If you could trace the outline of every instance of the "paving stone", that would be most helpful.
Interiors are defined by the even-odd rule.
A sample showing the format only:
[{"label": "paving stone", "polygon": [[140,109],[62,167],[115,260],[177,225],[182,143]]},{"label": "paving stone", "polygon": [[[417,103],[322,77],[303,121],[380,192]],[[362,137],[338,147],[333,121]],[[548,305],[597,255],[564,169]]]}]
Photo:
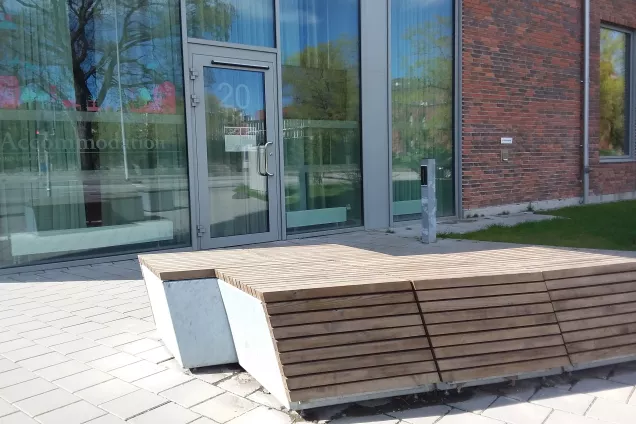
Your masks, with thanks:
[{"label": "paving stone", "polygon": [[229,424],[252,424],[257,423],[280,424],[291,424],[293,421],[290,415],[285,413],[262,406],[260,406],[230,421]]},{"label": "paving stone", "polygon": [[68,376],[58,380],[54,383],[72,393],[107,381],[113,378],[111,375],[95,369],[90,369],[79,373]]},{"label": "paving stone", "polygon": [[37,317],[42,315],[51,313],[59,311],[57,310],[59,309],[49,306],[45,305],[41,305],[40,307],[33,309],[30,310],[24,313],[26,314],[33,317]]},{"label": "paving stone", "polygon": [[597,398],[587,413],[586,416],[600,420],[606,421],[615,424],[634,424],[636,421],[636,406],[632,405],[629,405],[605,399]]},{"label": "paving stone", "polygon": [[31,371],[35,371],[41,369],[69,361],[71,359],[57,352],[50,352],[50,353],[27,359],[20,361],[19,365]]},{"label": "paving stone", "polygon": [[452,410],[440,420],[435,423],[438,424],[503,424],[502,422],[497,420],[472,413],[459,410]]},{"label": "paving stone", "polygon": [[73,316],[73,315],[68,312],[60,310],[56,310],[58,311],[42,315],[39,316],[38,319],[43,321],[44,322],[50,322],[61,319],[66,318]]},{"label": "paving stone", "polygon": [[435,406],[430,406],[395,412],[391,412],[390,415],[403,421],[410,424],[433,424],[449,412],[451,408],[445,405],[433,405]]},{"label": "paving stone", "polygon": [[39,339],[35,339],[36,343],[49,347],[54,345],[58,345],[72,341],[80,340],[80,337],[76,335],[64,332],[63,333],[52,336]]},{"label": "paving stone", "polygon": [[122,352],[117,353],[117,354],[109,356],[93,361],[86,363],[91,367],[107,372],[141,361],[139,358],[129,354]]},{"label": "paving stone", "polygon": [[100,405],[128,394],[139,390],[139,388],[129,383],[117,379],[113,379],[102,383],[79,391],[74,394],[95,405]]},{"label": "paving stone", "polygon": [[61,329],[65,329],[69,327],[81,324],[88,322],[87,320],[77,316],[73,315],[72,316],[52,321],[49,321],[49,324],[53,326]]},{"label": "paving stone", "polygon": [[[136,424],[186,424],[192,422],[201,416],[174,403],[169,403],[164,405],[131,419],[130,422]],[[270,424],[270,421],[259,421],[262,423]],[[271,424],[276,424],[277,423],[271,422]],[[256,421],[251,424],[257,423]]]},{"label": "paving stone", "polygon": [[122,420],[110,414],[107,414],[93,420],[85,424],[125,424],[125,421]]},{"label": "paving stone", "polygon": [[158,393],[182,384],[183,384],[195,378],[191,376],[178,371],[166,369],[166,370],[135,381],[134,384],[153,393]]},{"label": "paving stone", "polygon": [[136,356],[151,362],[158,364],[169,360],[175,357],[168,351],[166,347],[162,345],[154,349],[149,350],[138,354]]},{"label": "paving stone", "polygon": [[31,346],[3,353],[5,357],[15,362],[21,361],[53,352],[52,350],[44,346],[38,345]]},{"label": "paving stone", "polygon": [[[33,321],[34,319],[35,318],[25,315],[22,314],[14,316],[8,318],[0,319],[0,327],[4,327],[8,329],[10,329],[11,326],[27,322]],[[17,305],[16,307],[13,307],[13,309],[17,309]]]},{"label": "paving stone", "polygon": [[13,407],[12,405],[5,401],[0,399],[0,417],[3,417],[10,414],[14,413],[18,411],[17,408]]},{"label": "paving stone", "polygon": [[261,386],[250,374],[246,373],[240,373],[227,380],[224,381],[218,384],[218,388],[219,387],[229,392],[231,392],[239,396],[244,397],[252,393],[261,388]]},{"label": "paving stone", "polygon": [[140,361],[111,371],[110,373],[114,376],[128,382],[132,382],[165,370],[165,368],[153,363],[146,361]]},{"label": "paving stone", "polygon": [[572,377],[576,379],[583,379],[594,378],[607,379],[612,372],[614,368],[612,365],[607,365],[609,366],[595,367],[576,371],[572,372]]},{"label": "paving stone", "polygon": [[192,422],[191,424],[220,424],[206,417],[202,417]]},{"label": "paving stone", "polygon": [[155,348],[163,346],[163,344],[157,341],[149,339],[141,339],[136,341],[119,346],[118,345],[118,349],[131,354],[135,355]]},{"label": "paving stone", "polygon": [[538,405],[520,402],[516,400],[503,397],[499,397],[491,406],[484,411],[482,415],[512,424],[539,424],[543,423],[550,413],[551,409]]},{"label": "paving stone", "polygon": [[222,389],[199,380],[193,380],[184,384],[177,386],[165,391],[159,393],[160,395],[187,408],[190,408],[195,405],[203,402],[209,399],[224,393]]},{"label": "paving stone", "polygon": [[75,352],[68,355],[69,357],[77,360],[83,362],[88,362],[100,359],[106,357],[114,355],[120,352],[112,348],[105,346],[100,345],[92,348],[87,349]]},{"label": "paving stone", "polygon": [[85,339],[80,339],[68,342],[51,346],[51,348],[63,354],[67,355],[71,353],[90,348],[97,346],[99,345],[91,340]]},{"label": "paving stone", "polygon": [[71,360],[66,362],[44,368],[34,371],[36,374],[49,381],[53,381],[88,370],[91,368],[81,362]]},{"label": "paving stone", "polygon": [[225,393],[208,400],[191,408],[195,412],[204,415],[220,423],[224,423],[245,413],[257,407],[257,404],[248,400],[234,395],[230,393]]},{"label": "paving stone", "polygon": [[97,306],[85,309],[76,312],[75,314],[81,317],[86,318],[90,318],[90,317],[102,314],[111,312],[110,310],[103,307]]},{"label": "paving stone", "polygon": [[132,417],[139,415],[168,402],[166,399],[141,389],[103,404],[102,403],[101,407],[112,414],[124,420],[128,420]]},{"label": "paving stone", "polygon": [[21,333],[23,337],[31,340],[35,340],[56,335],[62,333],[62,330],[51,326],[47,326],[42,328]]},{"label": "paving stone", "polygon": [[347,417],[339,418],[328,423],[332,424],[397,424],[398,420],[395,419],[386,415],[374,415],[376,416],[360,417]]},{"label": "paving stone", "polygon": [[75,334],[81,335],[85,333],[102,329],[106,328],[105,325],[94,322],[88,322],[81,324],[72,326],[64,328],[65,331]]},{"label": "paving stone", "polygon": [[633,387],[611,381],[599,379],[585,379],[576,383],[571,390],[572,392],[585,393],[597,397],[622,403],[626,403],[632,393]]},{"label": "paving stone", "polygon": [[44,414],[37,417],[37,420],[44,424],[58,424],[62,423],[67,424],[83,424],[95,418],[105,415],[106,412],[84,401],[79,401],[81,402],[74,403]]},{"label": "paving stone", "polygon": [[39,424],[27,415],[22,412],[17,412],[15,413],[4,417],[0,420],[0,424]]},{"label": "paving stone", "polygon": [[79,401],[79,398],[62,389],[56,389],[56,390],[28,398],[15,403],[16,406],[32,417],[42,414]]},{"label": "paving stone", "polygon": [[625,368],[620,368],[615,370],[614,374],[609,378],[609,380],[620,383],[634,386],[636,383],[636,370],[624,369]]},{"label": "paving stone", "polygon": [[594,397],[586,394],[569,392],[555,388],[542,388],[531,398],[530,402],[550,408],[559,410],[583,416],[591,404],[594,400]]},{"label": "paving stone", "polygon": [[149,306],[145,308],[139,309],[134,311],[128,312],[127,315],[137,318],[142,319],[149,317],[152,317],[153,313],[152,314],[152,310]]},{"label": "paving stone", "polygon": [[453,407],[465,411],[480,414],[486,409],[497,399],[496,395],[491,394],[479,391],[475,391],[470,398],[463,401],[455,402],[448,402],[447,404]]},{"label": "paving stone", "polygon": [[274,409],[283,409],[283,406],[273,395],[265,393],[260,390],[253,393],[246,398],[250,400]]},{"label": "paving stone", "polygon": [[495,386],[498,388],[498,392],[506,397],[524,402],[528,401],[536,392],[540,386],[540,382],[535,379],[526,380],[516,381],[514,385],[508,384]]},{"label": "paving stone", "polygon": [[1,343],[0,344],[0,354],[4,354],[4,353],[23,348],[36,345],[32,341],[22,338],[17,339]]},{"label": "paving stone", "polygon": [[0,357],[0,373],[1,373],[14,369],[19,368],[20,366],[9,360],[5,358]]},{"label": "paving stone", "polygon": [[0,388],[0,396],[6,401],[12,403],[34,396],[57,389],[57,386],[41,378],[38,378],[7,387]]},{"label": "paving stone", "polygon": [[14,340],[19,339],[22,337],[16,333],[12,331],[7,330],[7,331],[0,332],[0,344],[6,342]]},{"label": "paving stone", "polygon": [[569,413],[557,410],[554,410],[543,424],[607,424],[607,421],[601,421],[591,418],[578,415],[574,415]]},{"label": "paving stone", "polygon": [[105,338],[99,339],[99,343],[112,347],[123,345],[135,341],[140,340],[143,338],[138,336],[131,333],[124,332],[120,329],[113,329],[119,332],[118,334],[111,336]]},{"label": "paving stone", "polygon": [[92,316],[90,318],[91,321],[103,324],[108,324],[109,322],[121,319],[125,317],[126,316],[122,314],[114,311],[107,311],[109,312],[98,315]]},{"label": "paving stone", "polygon": [[18,368],[16,369],[10,370],[0,374],[0,388],[11,386],[17,384],[30,380],[37,378],[37,376],[31,372],[23,368]]},{"label": "paving stone", "polygon": [[17,333],[23,333],[38,329],[44,328],[48,325],[40,321],[34,320],[35,321],[25,322],[27,323],[18,324],[11,326],[11,330]]},{"label": "paving stone", "polygon": [[226,367],[207,367],[198,369],[192,374],[197,378],[207,382],[211,384],[214,384],[229,377],[235,373],[232,371],[228,371]]}]

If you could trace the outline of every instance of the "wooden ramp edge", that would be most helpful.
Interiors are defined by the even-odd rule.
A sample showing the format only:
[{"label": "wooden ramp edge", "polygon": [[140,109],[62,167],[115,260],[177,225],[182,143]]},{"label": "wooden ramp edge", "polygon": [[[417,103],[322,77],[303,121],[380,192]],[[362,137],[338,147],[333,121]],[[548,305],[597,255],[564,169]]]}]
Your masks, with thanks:
[{"label": "wooden ramp edge", "polygon": [[574,366],[617,359],[636,355],[636,263],[624,263],[615,265],[591,266],[575,269],[544,272],[546,283],[570,360]]}]

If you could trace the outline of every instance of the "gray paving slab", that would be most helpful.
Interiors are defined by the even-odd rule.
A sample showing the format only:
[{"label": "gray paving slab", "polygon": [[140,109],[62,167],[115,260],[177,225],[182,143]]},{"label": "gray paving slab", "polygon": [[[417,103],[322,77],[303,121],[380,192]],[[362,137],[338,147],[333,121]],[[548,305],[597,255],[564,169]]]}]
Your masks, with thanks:
[{"label": "gray paving slab", "polygon": [[450,412],[451,408],[445,405],[436,405],[434,406],[429,406],[401,411],[387,413],[391,416],[399,419],[409,424],[433,424],[439,420],[449,412]]},{"label": "gray paving slab", "polygon": [[14,403],[21,400],[44,393],[52,391],[58,388],[57,386],[41,378],[37,378],[3,388],[0,388],[0,397],[8,402]]},{"label": "gray paving slab", "polygon": [[19,368],[7,371],[0,374],[0,389],[6,387],[21,383],[30,380],[37,378],[35,374],[23,368]]},{"label": "gray paving slab", "polygon": [[455,409],[450,412],[440,419],[436,424],[503,424],[503,422],[490,418],[486,417],[473,413]]},{"label": "gray paving slab", "polygon": [[[193,412],[174,403],[169,403],[164,405],[133,418],[129,422],[136,424],[187,424],[201,417],[200,415]],[[267,421],[255,421],[250,424],[260,423],[277,424],[273,422]]]},{"label": "gray paving slab", "polygon": [[146,361],[141,361],[121,367],[110,371],[111,374],[116,377],[128,382],[133,382],[165,370],[165,367]]},{"label": "gray paving slab", "polygon": [[40,369],[34,371],[34,373],[50,381],[56,380],[88,370],[90,367],[78,361],[71,360],[66,362]]},{"label": "gray paving slab", "polygon": [[550,414],[552,410],[546,407],[529,403],[519,401],[514,399],[503,397],[499,397],[493,404],[484,411],[482,415],[491,418],[513,424],[542,424]]},{"label": "gray paving slab", "polygon": [[627,402],[633,391],[633,387],[621,383],[595,378],[591,378],[587,379],[584,379],[576,383],[571,390],[572,392],[585,393],[589,394],[595,397],[625,403]]},{"label": "gray paving slab", "polygon": [[220,423],[224,423],[244,414],[257,407],[257,404],[249,400],[242,398],[230,393],[225,393],[220,395],[195,406],[191,409],[197,413],[205,416]]},{"label": "gray paving slab", "polygon": [[193,380],[181,385],[180,385],[159,393],[162,396],[184,407],[189,408],[224,393],[225,391],[215,386],[199,380]]},{"label": "gray paving slab", "polygon": [[21,410],[25,412],[32,417],[43,414],[73,403],[80,401],[81,399],[62,389],[58,389],[35,396],[16,402],[15,405]]},{"label": "gray paving slab", "polygon": [[128,394],[139,390],[138,387],[118,379],[111,379],[111,380],[86,388],[75,393],[76,395],[89,402],[95,405],[100,405]]},{"label": "gray paving slab", "polygon": [[133,355],[122,352],[117,353],[117,354],[105,357],[92,361],[88,362],[87,364],[94,368],[107,372],[141,361],[142,359]]},{"label": "gray paving slab", "polygon": [[193,376],[177,371],[170,369],[165,370],[135,381],[134,384],[139,387],[154,393],[158,393],[185,383],[194,379]]},{"label": "gray paving slab", "polygon": [[126,420],[146,412],[169,402],[168,400],[147,391],[141,389],[105,403],[101,405],[101,408],[122,419]]},{"label": "gray paving slab", "polygon": [[85,401],[81,401],[60,408],[44,414],[37,417],[37,420],[44,424],[82,424],[101,416],[106,415],[105,411]]},{"label": "gray paving slab", "polygon": [[593,418],[615,424],[633,424],[636,420],[636,406],[632,405],[628,405],[598,397],[592,405],[586,415],[588,417]]},{"label": "gray paving slab", "polygon": [[0,399],[0,418],[18,411],[18,409],[16,408],[8,402],[4,400]]},{"label": "gray paving slab", "polygon": [[3,417],[0,422],[2,424],[38,424],[38,422],[31,418],[27,415],[22,412],[16,412],[16,413]]}]

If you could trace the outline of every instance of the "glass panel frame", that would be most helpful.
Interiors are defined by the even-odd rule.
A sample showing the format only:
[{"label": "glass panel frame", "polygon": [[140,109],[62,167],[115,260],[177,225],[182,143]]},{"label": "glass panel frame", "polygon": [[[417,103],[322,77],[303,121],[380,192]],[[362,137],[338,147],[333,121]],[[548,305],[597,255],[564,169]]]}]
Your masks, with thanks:
[{"label": "glass panel frame", "polygon": [[[634,41],[634,32],[617,26],[602,24],[600,31],[599,96],[599,109],[600,121],[598,150],[600,162],[610,162],[634,160],[635,151],[636,115],[634,108],[635,86],[634,64],[636,60],[636,47]],[[616,49],[618,44],[622,44],[622,52],[618,52],[610,61],[604,56],[613,54],[608,50],[604,51],[604,47]],[[616,104],[615,99],[619,96],[619,92],[623,97],[620,105]],[[621,87],[620,79],[615,76],[622,74],[624,75]],[[605,74],[609,75],[605,83],[603,79]],[[622,138],[622,143],[617,144],[618,138]],[[617,70],[615,68],[622,65],[623,69]],[[615,139],[613,143],[610,139]]]}]

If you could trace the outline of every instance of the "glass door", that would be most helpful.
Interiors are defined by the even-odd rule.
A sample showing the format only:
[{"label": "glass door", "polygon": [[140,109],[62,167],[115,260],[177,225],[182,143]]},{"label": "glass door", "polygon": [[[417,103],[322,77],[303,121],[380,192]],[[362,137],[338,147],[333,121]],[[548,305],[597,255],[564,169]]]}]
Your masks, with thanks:
[{"label": "glass door", "polygon": [[191,76],[194,82],[192,100],[194,111],[197,146],[199,223],[196,227],[203,249],[278,240],[280,236],[278,184],[276,179],[278,171],[278,144],[276,110],[275,71],[275,60],[269,60],[266,53],[246,52],[237,57],[235,50],[231,57],[224,57],[225,49],[215,47],[208,55],[194,54]]}]

